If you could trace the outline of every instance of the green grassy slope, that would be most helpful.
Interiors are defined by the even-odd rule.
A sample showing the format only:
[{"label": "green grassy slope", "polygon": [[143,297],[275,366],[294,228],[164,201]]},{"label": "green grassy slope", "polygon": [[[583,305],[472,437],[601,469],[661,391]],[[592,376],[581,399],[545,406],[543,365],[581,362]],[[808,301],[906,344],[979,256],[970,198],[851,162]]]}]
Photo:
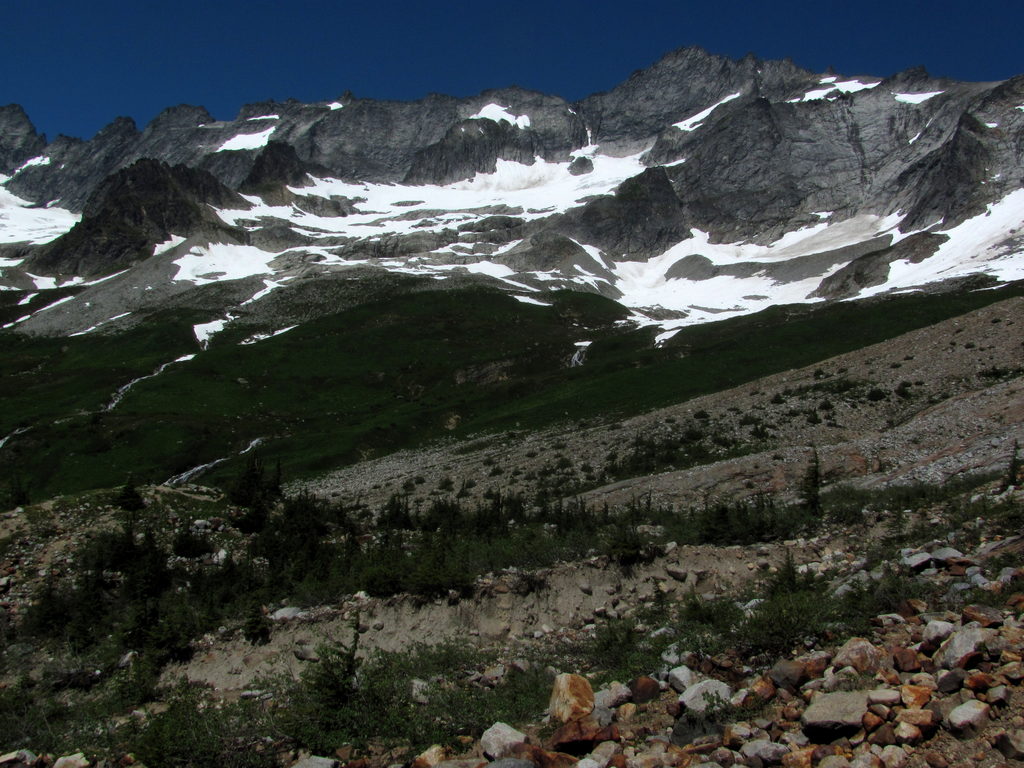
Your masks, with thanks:
[{"label": "green grassy slope", "polygon": [[[126,333],[49,339],[0,334],[0,437],[30,426],[0,450],[0,472],[27,482],[34,497],[119,484],[131,475],[137,482],[159,482],[199,464],[233,456],[257,437],[266,440],[260,449],[267,460],[279,459],[289,480],[442,436],[542,427],[561,420],[630,414],[684,400],[861,347],[1023,292],[1020,285],[996,290],[937,295],[910,295],[866,302],[775,308],[756,315],[685,329],[660,348],[653,347],[653,331],[616,324],[626,311],[596,294],[555,293],[552,307],[525,305],[500,292],[477,287],[448,291],[397,291],[388,297],[321,317],[281,335],[248,346],[237,343],[254,329],[227,329],[200,353],[190,325],[203,319],[184,312],[162,314]],[[199,355],[135,386],[112,412],[102,410],[119,386],[189,352]],[[203,482],[223,481],[235,475],[242,460],[236,458],[203,475]],[[568,368],[575,341],[593,340],[584,367]]]}]

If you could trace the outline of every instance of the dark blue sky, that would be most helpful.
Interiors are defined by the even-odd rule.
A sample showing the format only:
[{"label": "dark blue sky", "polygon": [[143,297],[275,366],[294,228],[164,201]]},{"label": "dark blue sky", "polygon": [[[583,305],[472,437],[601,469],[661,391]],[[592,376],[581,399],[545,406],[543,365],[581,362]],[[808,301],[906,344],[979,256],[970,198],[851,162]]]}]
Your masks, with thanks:
[{"label": "dark blue sky", "polygon": [[788,58],[813,71],[832,66],[841,73],[886,75],[921,64],[934,74],[968,80],[999,80],[1024,72],[1019,32],[1024,28],[1024,4],[1013,0],[902,0],[793,1],[665,0],[518,0],[438,3],[329,0],[173,0],[2,0],[0,30],[0,103],[22,103],[36,127],[52,138],[58,133],[88,137],[119,115],[130,115],[142,126],[164,107],[180,103],[203,104],[218,118],[232,118],[244,102],[293,97],[306,101],[333,98],[348,89],[361,97],[413,99],[432,91],[467,96],[488,88],[516,84],[574,99],[609,88],[672,49],[695,43],[717,54],[740,57],[750,51],[763,58]]}]

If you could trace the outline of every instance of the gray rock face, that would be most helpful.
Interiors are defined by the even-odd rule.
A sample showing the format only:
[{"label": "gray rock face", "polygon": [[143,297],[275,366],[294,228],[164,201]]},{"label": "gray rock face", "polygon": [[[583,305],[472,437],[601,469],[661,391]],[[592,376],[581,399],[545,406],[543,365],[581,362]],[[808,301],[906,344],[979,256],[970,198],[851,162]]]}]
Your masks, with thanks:
[{"label": "gray rock face", "polygon": [[26,161],[41,154],[46,144],[45,138],[38,134],[21,106],[16,103],[0,107],[0,173],[9,175]]},{"label": "gray rock face", "polygon": [[690,236],[690,230],[682,203],[676,194],[664,168],[651,168],[621,184],[612,196],[601,197],[565,214],[554,226],[579,241],[596,246],[616,259],[643,260],[661,252]]},{"label": "gray rock face", "polygon": [[170,167],[158,161],[142,160],[106,179],[86,204],[82,221],[65,235],[34,254],[29,261],[31,268],[47,273],[75,274],[88,277],[109,274],[151,256],[154,244],[167,240],[171,234],[187,237],[203,229],[212,232],[229,230],[210,210],[209,205],[224,207],[246,208],[250,205],[207,173],[182,166]]}]

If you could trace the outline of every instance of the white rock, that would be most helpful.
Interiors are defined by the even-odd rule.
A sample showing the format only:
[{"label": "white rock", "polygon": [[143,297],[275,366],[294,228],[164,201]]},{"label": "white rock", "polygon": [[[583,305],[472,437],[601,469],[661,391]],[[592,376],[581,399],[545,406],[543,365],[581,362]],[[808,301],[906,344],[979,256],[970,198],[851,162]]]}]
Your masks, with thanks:
[{"label": "white rock", "polygon": [[521,732],[502,722],[497,722],[482,734],[480,741],[481,747],[486,755],[493,760],[501,759],[511,753],[512,748],[516,745],[527,741],[527,736]]},{"label": "white rock", "polygon": [[718,703],[718,699],[727,704],[733,692],[728,685],[718,680],[707,679],[690,686],[681,694],[679,700],[688,710],[696,712],[703,712],[711,706]]},{"label": "white rock", "polygon": [[954,708],[948,715],[948,720],[951,727],[956,730],[963,730],[967,728],[981,728],[988,722],[990,710],[989,704],[975,700],[970,700]]},{"label": "white rock", "polygon": [[902,748],[894,745],[889,745],[884,748],[880,757],[886,768],[902,768],[908,760],[909,756]]},{"label": "white rock", "polygon": [[945,621],[935,620],[931,620],[926,625],[923,634],[923,642],[933,644],[941,643],[951,635],[955,628],[954,624]]},{"label": "white rock", "polygon": [[676,691],[681,693],[689,687],[699,681],[700,676],[688,667],[684,665],[680,665],[670,670],[667,677],[669,685]]}]

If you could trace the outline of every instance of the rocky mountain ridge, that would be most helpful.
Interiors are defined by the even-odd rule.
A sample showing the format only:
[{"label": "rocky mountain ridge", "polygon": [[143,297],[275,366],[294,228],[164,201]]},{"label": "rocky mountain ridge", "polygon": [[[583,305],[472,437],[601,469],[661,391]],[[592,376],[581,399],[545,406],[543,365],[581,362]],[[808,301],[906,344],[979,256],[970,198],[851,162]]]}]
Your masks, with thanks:
[{"label": "rocky mountain ridge", "polygon": [[[886,78],[809,73],[787,62],[722,58],[694,48],[675,51],[610,91],[575,102],[511,87],[464,99],[433,95],[416,102],[378,102],[346,94],[331,103],[268,102],[246,105],[234,121],[216,121],[201,107],[170,107],[142,130],[121,117],[88,141],[60,137],[47,144],[17,105],[0,112],[0,174],[4,174],[0,280],[10,289],[77,287],[68,305],[26,314],[7,327],[26,333],[69,334],[104,324],[106,332],[131,326],[165,305],[169,291],[192,306],[204,306],[195,289],[206,283],[258,278],[286,295],[305,280],[342,277],[355,266],[423,275],[439,280],[466,274],[535,303],[556,288],[601,292],[633,309],[635,322],[657,324],[668,334],[685,325],[753,312],[775,304],[856,297],[923,286],[979,273],[997,281],[1020,279],[1021,180],[1024,78],[997,83],[959,83],[912,70]],[[206,212],[185,222],[161,222],[155,209],[137,208],[136,222],[105,218],[102,212],[123,206],[115,179],[131,178],[145,200],[165,200],[187,188],[190,205]],[[259,311],[252,301],[222,299],[222,318]],[[167,274],[167,264],[194,264]]]}]

